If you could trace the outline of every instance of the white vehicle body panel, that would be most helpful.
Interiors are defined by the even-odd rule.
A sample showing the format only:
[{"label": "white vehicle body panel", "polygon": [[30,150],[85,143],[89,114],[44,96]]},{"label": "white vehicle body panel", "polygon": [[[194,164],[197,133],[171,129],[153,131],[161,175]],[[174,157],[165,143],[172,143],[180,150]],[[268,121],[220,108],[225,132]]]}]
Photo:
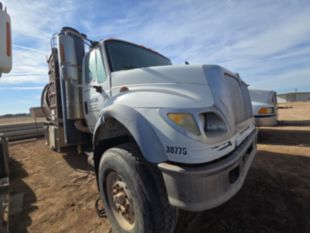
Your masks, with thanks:
[{"label": "white vehicle body panel", "polygon": [[265,104],[275,105],[276,103],[276,92],[271,90],[265,90],[253,89],[249,89],[250,96],[252,101],[256,102],[267,103]]},{"label": "white vehicle body panel", "polygon": [[[236,149],[245,138],[255,130],[255,125],[251,117],[245,121],[235,126],[230,125],[230,119],[222,110],[215,106],[214,96],[206,78],[206,71],[217,76],[219,71],[231,72],[217,66],[207,66],[195,65],[193,66],[169,66],[153,67],[114,72],[111,73],[112,87],[111,86],[112,97],[100,108],[103,109],[111,105],[125,105],[138,111],[148,122],[152,126],[164,148],[169,147],[182,148],[186,148],[187,154],[185,155],[175,154],[166,152],[166,156],[168,161],[191,164],[205,163],[218,159]],[[183,112],[190,113],[194,116],[196,121],[199,121],[199,113],[210,112],[217,112],[223,117],[229,129],[226,134],[216,139],[209,138],[205,135],[195,136],[181,129],[178,129],[172,125],[166,117],[166,113],[173,112]],[[121,87],[125,87],[130,90],[125,92],[120,92]]]},{"label": "white vehicle body panel", "polygon": [[252,122],[243,132],[241,131],[225,140],[218,143],[212,144],[206,141],[198,140],[192,137],[188,134],[174,130],[168,122],[164,120],[160,113],[160,109],[139,109],[139,112],[143,115],[148,119],[152,119],[150,123],[157,134],[162,144],[165,148],[172,146],[178,148],[183,148],[185,147],[187,151],[186,155],[181,154],[166,153],[167,157],[169,161],[177,162],[187,164],[199,164],[209,162],[215,160],[224,156],[232,151],[239,146],[242,141],[251,133],[255,130],[255,126]]}]

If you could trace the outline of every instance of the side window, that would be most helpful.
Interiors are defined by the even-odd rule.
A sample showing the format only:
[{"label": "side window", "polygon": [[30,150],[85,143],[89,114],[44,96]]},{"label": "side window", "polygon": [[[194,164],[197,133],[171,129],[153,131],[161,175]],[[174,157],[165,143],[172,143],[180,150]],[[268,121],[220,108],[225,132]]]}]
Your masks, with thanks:
[{"label": "side window", "polygon": [[103,63],[103,58],[102,60],[101,54],[99,49],[95,49],[91,51],[87,58],[87,65],[88,69],[86,77],[86,83],[88,84],[92,82],[94,82],[103,83],[106,79],[106,75]]},{"label": "side window", "polygon": [[96,72],[96,54],[94,50],[92,51],[91,51],[89,55],[87,61],[88,59],[88,71],[86,77],[87,75],[86,79],[86,83],[88,84],[96,80],[97,77]]},{"label": "side window", "polygon": [[99,83],[103,83],[106,79],[106,75],[103,63],[103,60],[99,49],[96,49],[96,56],[97,72],[97,82]]}]

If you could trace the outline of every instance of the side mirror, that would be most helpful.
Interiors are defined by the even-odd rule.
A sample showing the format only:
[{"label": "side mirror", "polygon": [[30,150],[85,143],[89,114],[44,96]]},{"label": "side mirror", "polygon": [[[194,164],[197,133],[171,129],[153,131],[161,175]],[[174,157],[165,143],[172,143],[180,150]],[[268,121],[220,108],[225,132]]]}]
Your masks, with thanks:
[{"label": "side mirror", "polygon": [[0,6],[0,55],[0,75],[1,77],[1,73],[8,73],[11,71],[12,67],[12,50],[11,31],[11,22],[10,17],[7,13],[5,9],[4,11],[1,3]]},{"label": "side mirror", "polygon": [[90,86],[96,90],[96,92],[101,93],[103,92],[102,86],[98,85],[97,85]]}]

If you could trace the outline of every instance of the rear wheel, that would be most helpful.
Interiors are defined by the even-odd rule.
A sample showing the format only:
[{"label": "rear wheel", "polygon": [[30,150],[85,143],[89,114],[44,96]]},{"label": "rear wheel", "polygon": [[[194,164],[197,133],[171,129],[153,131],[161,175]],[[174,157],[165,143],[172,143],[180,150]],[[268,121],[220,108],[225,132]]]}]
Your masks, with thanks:
[{"label": "rear wheel", "polygon": [[178,210],[169,205],[161,174],[158,170],[157,167],[145,162],[142,162],[139,151],[134,144],[124,144],[106,151],[101,159],[99,169],[99,179],[100,191],[104,201],[107,215],[115,232],[120,233],[172,233],[176,224],[178,214]]}]

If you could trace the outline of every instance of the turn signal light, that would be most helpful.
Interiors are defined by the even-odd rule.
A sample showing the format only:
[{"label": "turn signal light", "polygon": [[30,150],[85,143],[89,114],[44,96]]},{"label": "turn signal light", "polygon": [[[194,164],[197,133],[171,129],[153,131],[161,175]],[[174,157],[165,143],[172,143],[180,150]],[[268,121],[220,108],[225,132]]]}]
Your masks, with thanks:
[{"label": "turn signal light", "polygon": [[169,113],[167,116],[173,123],[183,128],[189,132],[195,135],[199,135],[200,133],[194,118],[191,114],[187,113]]},{"label": "turn signal light", "polygon": [[273,114],[274,113],[274,109],[270,107],[268,108],[262,107],[264,108],[261,108],[258,112],[258,114],[265,115],[269,114]]},{"label": "turn signal light", "polygon": [[8,57],[12,56],[11,55],[11,32],[10,23],[8,22],[6,22],[6,52]]}]

